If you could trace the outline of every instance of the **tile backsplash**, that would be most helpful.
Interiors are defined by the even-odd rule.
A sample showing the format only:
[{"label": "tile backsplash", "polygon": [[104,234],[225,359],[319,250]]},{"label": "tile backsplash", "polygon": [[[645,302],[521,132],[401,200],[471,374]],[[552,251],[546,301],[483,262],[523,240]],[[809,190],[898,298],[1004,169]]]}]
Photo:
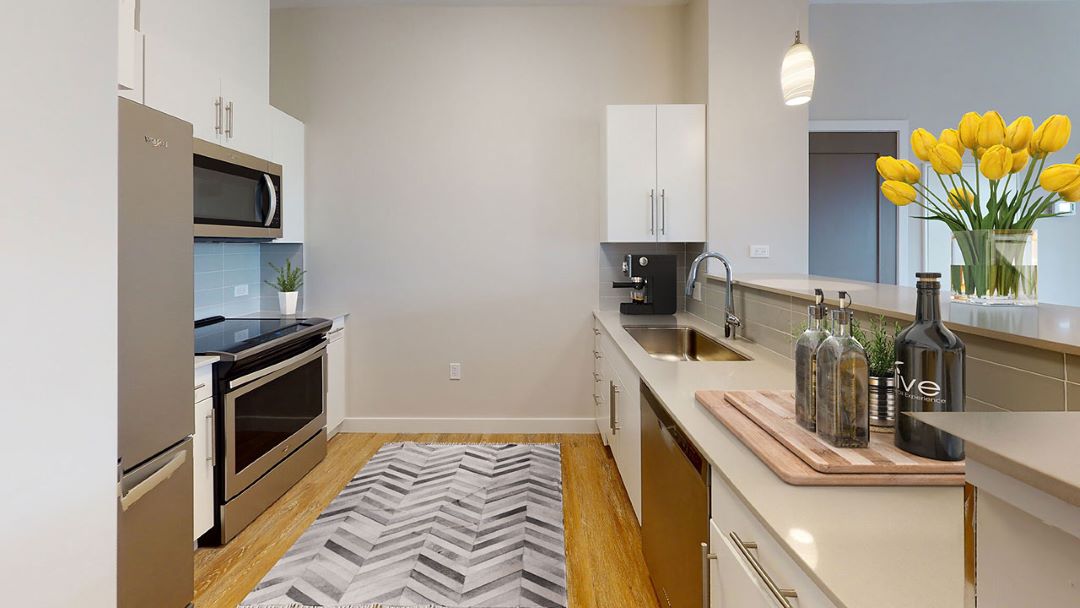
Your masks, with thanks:
[{"label": "tile backsplash", "polygon": [[[277,292],[263,281],[273,279],[274,272],[269,265],[271,261],[280,266],[289,258],[294,265],[303,265],[303,250],[300,244],[195,242],[194,250],[194,320],[217,315],[230,317],[254,313],[264,310],[278,310]],[[301,289],[301,307],[304,293]]]},{"label": "tile backsplash", "polygon": [[628,253],[643,254],[671,254],[676,255],[678,302],[678,310],[685,310],[685,299],[683,292],[690,262],[705,249],[705,243],[654,243],[601,243],[599,253],[599,301],[599,309],[604,310],[617,310],[620,303],[629,301],[629,290],[613,288],[612,282],[625,280],[621,267],[622,261]]}]

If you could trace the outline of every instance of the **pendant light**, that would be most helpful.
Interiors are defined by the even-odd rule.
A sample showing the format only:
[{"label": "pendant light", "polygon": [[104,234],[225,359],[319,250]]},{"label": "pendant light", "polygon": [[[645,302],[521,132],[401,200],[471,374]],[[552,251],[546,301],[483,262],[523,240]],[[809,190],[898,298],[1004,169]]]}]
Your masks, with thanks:
[{"label": "pendant light", "polygon": [[794,42],[784,56],[781,69],[781,82],[785,105],[794,106],[806,104],[811,100],[815,79],[815,67],[813,55],[809,47],[801,41],[799,32],[797,29]]}]

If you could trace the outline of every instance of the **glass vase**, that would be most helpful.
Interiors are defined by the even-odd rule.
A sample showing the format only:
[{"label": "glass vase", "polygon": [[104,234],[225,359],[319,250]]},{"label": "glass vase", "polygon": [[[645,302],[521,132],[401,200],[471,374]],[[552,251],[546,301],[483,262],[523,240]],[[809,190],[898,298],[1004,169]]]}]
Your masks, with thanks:
[{"label": "glass vase", "polygon": [[951,285],[953,301],[982,305],[1033,305],[1037,303],[1037,234],[1035,230],[976,230],[952,232]]}]

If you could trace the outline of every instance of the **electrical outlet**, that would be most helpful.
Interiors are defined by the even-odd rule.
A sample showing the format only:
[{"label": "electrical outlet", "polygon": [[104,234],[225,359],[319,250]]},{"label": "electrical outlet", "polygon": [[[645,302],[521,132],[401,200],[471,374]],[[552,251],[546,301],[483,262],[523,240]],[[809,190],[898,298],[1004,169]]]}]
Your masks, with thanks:
[{"label": "electrical outlet", "polygon": [[768,245],[750,245],[750,258],[770,258],[770,249]]},{"label": "electrical outlet", "polygon": [[234,297],[238,297],[247,296],[249,293],[249,284],[240,284],[234,286]]},{"label": "electrical outlet", "polygon": [[450,363],[449,368],[449,380],[462,380],[462,372],[461,363]]},{"label": "electrical outlet", "polygon": [[697,301],[702,301],[703,297],[703,286],[701,282],[695,281],[693,287],[692,298]]}]

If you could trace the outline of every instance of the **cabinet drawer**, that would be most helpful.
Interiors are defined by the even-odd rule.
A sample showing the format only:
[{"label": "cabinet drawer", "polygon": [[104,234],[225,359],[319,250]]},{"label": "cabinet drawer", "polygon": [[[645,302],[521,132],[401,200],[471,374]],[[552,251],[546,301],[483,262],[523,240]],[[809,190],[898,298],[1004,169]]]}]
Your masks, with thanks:
[{"label": "cabinet drawer", "polygon": [[213,396],[213,365],[205,365],[195,370],[194,379],[194,402],[199,402]]},{"label": "cabinet drawer", "polygon": [[[739,560],[757,580],[758,588],[765,590],[769,602],[763,606],[784,606],[770,593],[768,579],[776,588],[793,590],[797,597],[790,598],[790,605],[799,608],[835,608],[835,605],[801,568],[735,493],[726,480],[714,468],[711,492],[711,511],[712,525],[728,547],[715,546],[712,551],[719,556],[723,551],[734,552],[732,559]],[[747,547],[747,552],[756,562],[761,571],[756,570],[736,544],[736,537]],[[790,534],[801,534],[806,536],[806,542],[812,543],[813,539],[807,531],[791,530]],[[728,607],[742,604],[713,604]],[[750,602],[749,606],[758,606]]]},{"label": "cabinet drawer", "polygon": [[715,522],[710,522],[710,551],[712,555],[709,578],[710,608],[775,608],[779,603],[772,595],[764,582],[729,537],[725,536]]}]

